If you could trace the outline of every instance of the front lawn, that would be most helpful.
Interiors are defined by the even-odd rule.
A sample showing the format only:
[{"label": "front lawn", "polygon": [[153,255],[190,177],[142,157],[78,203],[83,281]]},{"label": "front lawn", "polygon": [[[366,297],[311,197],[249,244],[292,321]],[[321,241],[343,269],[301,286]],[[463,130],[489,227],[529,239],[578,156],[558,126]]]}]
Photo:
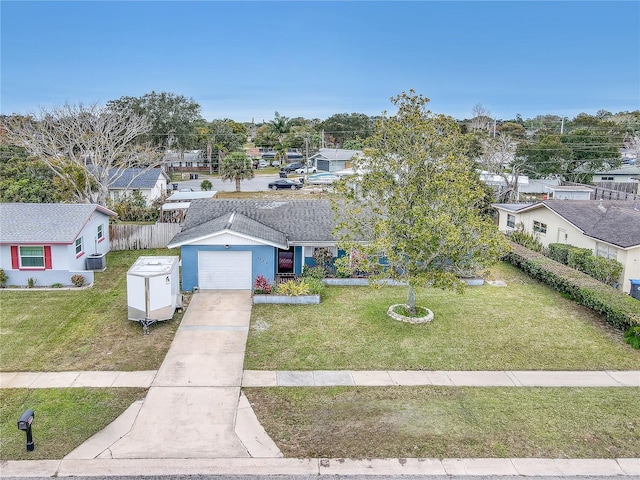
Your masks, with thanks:
[{"label": "front lawn", "polygon": [[126,272],[140,255],[178,255],[177,250],[158,249],[147,250],[111,252],[107,256],[107,268],[105,272],[96,272],[94,285],[89,289],[73,291],[57,290],[0,291],[0,319],[2,339],[0,346],[0,371],[65,371],[88,370],[153,370],[159,367],[170,345],[182,315],[177,313],[172,320],[150,326],[150,335],[144,336],[141,325],[128,319],[127,309]]},{"label": "front lawn", "polygon": [[[72,389],[1,389],[0,393],[2,400],[0,404],[0,460],[60,459],[97,432],[107,426],[135,401],[144,398],[147,389],[129,388],[108,389],[88,388],[74,388]],[[30,452],[26,452],[26,433],[17,429],[17,421],[27,408],[35,411],[32,432],[35,449]]]},{"label": "front lawn", "polygon": [[547,458],[607,458],[636,457],[640,456],[640,388],[536,388],[364,387],[298,388],[253,388],[244,390],[262,424],[286,457],[311,458],[465,458],[508,457]]},{"label": "front lawn", "polygon": [[386,313],[388,305],[405,302],[407,288],[329,287],[320,305],[257,305],[253,307],[251,325],[244,368],[254,370],[610,370],[640,370],[640,352],[625,344],[621,333],[610,328],[596,315],[509,265],[502,263],[493,268],[492,278],[506,281],[507,287],[489,286],[469,287],[463,295],[431,289],[421,289],[418,293],[418,304],[434,310],[435,320],[429,324],[411,325],[391,320]]}]

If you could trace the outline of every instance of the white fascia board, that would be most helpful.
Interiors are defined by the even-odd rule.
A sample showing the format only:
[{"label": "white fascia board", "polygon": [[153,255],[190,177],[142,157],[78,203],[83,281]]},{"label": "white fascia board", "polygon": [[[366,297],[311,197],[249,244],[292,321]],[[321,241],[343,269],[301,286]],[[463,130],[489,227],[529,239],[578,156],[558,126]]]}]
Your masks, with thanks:
[{"label": "white fascia board", "polygon": [[283,244],[279,244],[275,242],[267,241],[261,238],[250,236],[226,229],[220,231],[187,240],[185,241],[167,245],[167,248],[174,248],[201,242],[205,240],[213,238],[220,235],[227,234],[250,240],[262,244],[272,246],[276,248],[285,249],[285,250],[289,248],[289,245]]}]

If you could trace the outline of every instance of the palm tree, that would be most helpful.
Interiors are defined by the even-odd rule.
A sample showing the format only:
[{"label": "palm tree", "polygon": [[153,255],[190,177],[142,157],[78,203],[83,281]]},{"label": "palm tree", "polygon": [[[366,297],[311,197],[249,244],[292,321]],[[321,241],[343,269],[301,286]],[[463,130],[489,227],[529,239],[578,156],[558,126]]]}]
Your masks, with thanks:
[{"label": "palm tree", "polygon": [[270,130],[277,134],[279,142],[282,143],[285,136],[285,134],[289,133],[291,129],[291,121],[287,116],[282,116],[276,111],[274,120],[270,121],[269,126]]},{"label": "palm tree", "polygon": [[236,151],[224,157],[221,164],[221,176],[222,180],[235,180],[236,184],[236,192],[240,192],[240,182],[244,179],[250,179],[254,177],[253,166],[250,158],[242,151]]}]

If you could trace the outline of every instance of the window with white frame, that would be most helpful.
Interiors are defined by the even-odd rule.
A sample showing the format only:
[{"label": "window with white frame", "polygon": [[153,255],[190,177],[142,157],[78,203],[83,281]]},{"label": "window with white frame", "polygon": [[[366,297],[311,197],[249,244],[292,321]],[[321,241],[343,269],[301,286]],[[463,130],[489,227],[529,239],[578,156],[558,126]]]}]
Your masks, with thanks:
[{"label": "window with white frame", "polygon": [[20,268],[41,268],[45,267],[44,246],[20,246],[19,249],[20,264]]},{"label": "window with white frame", "polygon": [[76,255],[81,255],[79,254],[83,253],[83,241],[82,237],[79,237],[75,242],[75,251]]},{"label": "window with white frame", "polygon": [[507,227],[514,228],[515,228],[515,215],[509,214],[507,214]]},{"label": "window with white frame", "polygon": [[596,245],[596,256],[614,260],[617,260],[617,253],[618,249],[617,248],[607,244],[598,242]]},{"label": "window with white frame", "polygon": [[98,225],[97,228],[97,239],[99,243],[103,238],[104,240],[104,234],[103,225]]},{"label": "window with white frame", "polygon": [[534,221],[533,224],[533,232],[541,234],[546,235],[547,231],[547,224],[538,221]]}]

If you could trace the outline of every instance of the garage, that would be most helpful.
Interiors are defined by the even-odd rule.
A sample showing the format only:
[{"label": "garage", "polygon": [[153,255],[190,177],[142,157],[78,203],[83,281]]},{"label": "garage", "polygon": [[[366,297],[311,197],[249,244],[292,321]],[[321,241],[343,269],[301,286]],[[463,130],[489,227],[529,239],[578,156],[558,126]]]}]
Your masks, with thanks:
[{"label": "garage", "polygon": [[252,253],[249,251],[200,251],[198,254],[198,287],[201,289],[218,289],[225,290],[246,289],[250,290],[252,287]]}]

